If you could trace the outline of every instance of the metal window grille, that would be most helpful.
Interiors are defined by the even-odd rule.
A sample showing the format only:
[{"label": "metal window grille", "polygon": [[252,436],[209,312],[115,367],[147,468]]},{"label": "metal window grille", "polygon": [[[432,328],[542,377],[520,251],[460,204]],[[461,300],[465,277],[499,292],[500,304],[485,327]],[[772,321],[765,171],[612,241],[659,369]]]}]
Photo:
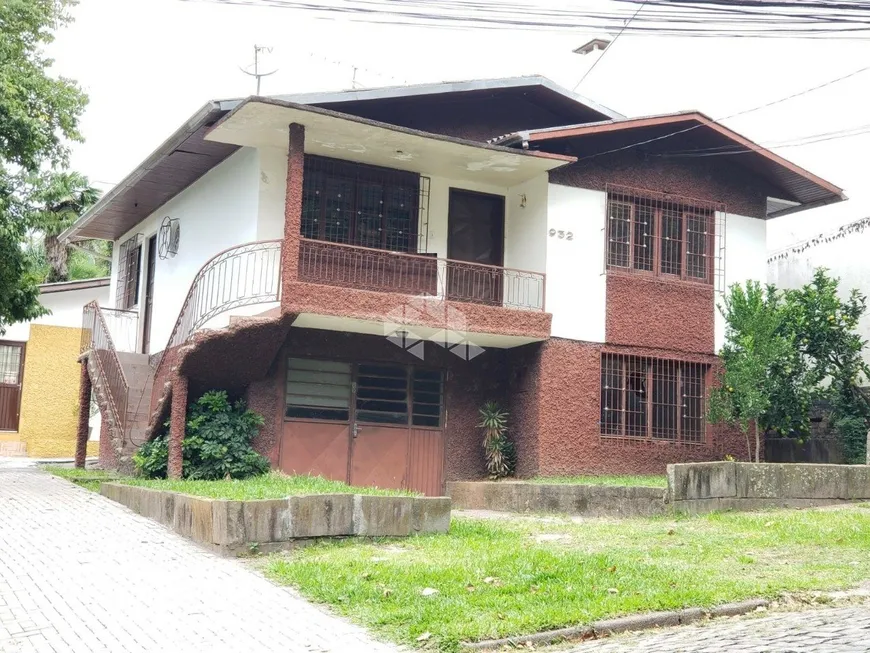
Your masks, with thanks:
[{"label": "metal window grille", "polygon": [[323,157],[307,155],[305,159],[301,233],[305,238],[405,253],[425,252],[428,233],[429,180],[415,173],[354,163]]},{"label": "metal window grille", "polygon": [[724,291],[724,255],[726,208],[724,204],[675,196],[659,192],[607,184],[606,248],[606,267],[612,269],[643,273],[713,285],[717,291]]},{"label": "metal window grille", "polygon": [[440,427],[443,404],[443,372],[436,370],[404,366],[365,363],[353,364],[346,362],[291,358],[287,362],[286,402],[285,415],[290,418],[347,421],[352,418],[365,423],[407,425],[419,427]]},{"label": "metal window grille", "polygon": [[602,435],[699,443],[705,440],[705,384],[709,366],[705,364],[616,354],[603,354],[601,361],[601,409],[600,426]]},{"label": "metal window grille", "polygon": [[23,346],[18,344],[14,345],[2,344],[0,347],[0,384],[14,385],[18,385],[20,381],[21,355],[23,350]]},{"label": "metal window grille", "polygon": [[118,277],[116,289],[116,308],[126,310],[136,305],[138,299],[142,244],[144,238],[143,234],[137,234],[120,244],[118,263],[119,261]]}]

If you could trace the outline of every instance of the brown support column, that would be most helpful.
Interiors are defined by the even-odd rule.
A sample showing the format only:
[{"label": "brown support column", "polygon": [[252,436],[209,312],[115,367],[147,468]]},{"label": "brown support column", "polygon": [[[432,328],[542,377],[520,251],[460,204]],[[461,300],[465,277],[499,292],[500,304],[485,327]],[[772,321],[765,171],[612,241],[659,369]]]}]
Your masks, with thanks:
[{"label": "brown support column", "polygon": [[[289,124],[288,164],[286,184],[284,237],[282,255],[282,284],[285,289],[298,278],[299,252],[301,232],[301,222],[304,166],[304,151],[305,129],[303,125],[297,123]],[[285,291],[282,295],[282,306],[286,306],[289,300],[290,294]]]},{"label": "brown support column", "polygon": [[168,478],[178,479],[182,478],[183,464],[182,443],[185,434],[188,385],[187,377],[177,375],[172,384],[172,389],[168,451]]},{"label": "brown support column", "polygon": [[82,469],[85,467],[89,426],[91,396],[92,386],[87,366],[87,360],[81,362],[78,423],[75,456],[75,467]]}]

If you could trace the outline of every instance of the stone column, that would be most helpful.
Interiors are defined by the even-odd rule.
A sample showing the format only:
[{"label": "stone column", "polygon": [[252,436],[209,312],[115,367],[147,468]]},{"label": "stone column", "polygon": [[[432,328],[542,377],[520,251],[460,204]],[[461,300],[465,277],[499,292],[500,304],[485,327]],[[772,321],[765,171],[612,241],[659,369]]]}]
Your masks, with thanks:
[{"label": "stone column", "polygon": [[[305,127],[300,124],[294,123],[289,125],[289,137],[288,160],[285,201],[285,219],[282,258],[282,284],[285,289],[298,278],[299,248],[301,233],[302,200],[303,188]],[[291,293],[284,291],[282,295],[282,306],[287,305]]]},{"label": "stone column", "polygon": [[168,451],[168,478],[178,479],[182,478],[183,464],[182,443],[185,433],[188,390],[188,378],[183,376],[176,376],[172,383],[172,389]]},{"label": "stone column", "polygon": [[75,467],[82,469],[85,467],[89,429],[90,408],[91,402],[92,385],[87,366],[87,361],[83,360],[81,364],[79,402],[79,409],[77,433],[75,456]]}]

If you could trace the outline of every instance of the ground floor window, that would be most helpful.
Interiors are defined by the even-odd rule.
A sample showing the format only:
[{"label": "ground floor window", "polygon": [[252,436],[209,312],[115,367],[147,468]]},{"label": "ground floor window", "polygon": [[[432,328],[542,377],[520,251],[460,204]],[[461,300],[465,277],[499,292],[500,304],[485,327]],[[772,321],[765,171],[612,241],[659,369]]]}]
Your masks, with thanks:
[{"label": "ground floor window", "polygon": [[705,429],[705,379],[709,366],[705,364],[603,353],[601,361],[601,435],[632,437],[691,442],[703,442]]},{"label": "ground floor window", "polygon": [[346,362],[308,359],[289,357],[287,365],[286,400],[285,417],[381,424],[390,424],[437,428],[441,426],[443,403],[443,373],[439,370],[400,365],[365,363],[354,364]]}]

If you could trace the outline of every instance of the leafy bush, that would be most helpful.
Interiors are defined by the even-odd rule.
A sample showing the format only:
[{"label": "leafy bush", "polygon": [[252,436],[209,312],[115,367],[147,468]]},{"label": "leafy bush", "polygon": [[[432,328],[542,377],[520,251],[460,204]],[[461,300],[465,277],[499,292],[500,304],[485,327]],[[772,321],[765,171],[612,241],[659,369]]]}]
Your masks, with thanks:
[{"label": "leafy bush", "polygon": [[514,445],[507,437],[507,421],[508,413],[502,410],[496,402],[487,402],[479,411],[482,419],[478,426],[483,429],[483,443],[487,469],[491,479],[503,478],[513,475],[516,467],[516,457]]},{"label": "leafy bush", "polygon": [[[251,442],[264,422],[262,416],[248,409],[243,401],[230,402],[225,391],[209,391],[188,408],[185,435],[182,445],[184,478],[198,480],[214,480],[228,478],[240,479],[265,473],[269,468],[268,460],[252,449]],[[168,452],[168,435],[166,431],[141,447],[133,459],[140,475],[149,478],[165,478],[167,474]]]}]

